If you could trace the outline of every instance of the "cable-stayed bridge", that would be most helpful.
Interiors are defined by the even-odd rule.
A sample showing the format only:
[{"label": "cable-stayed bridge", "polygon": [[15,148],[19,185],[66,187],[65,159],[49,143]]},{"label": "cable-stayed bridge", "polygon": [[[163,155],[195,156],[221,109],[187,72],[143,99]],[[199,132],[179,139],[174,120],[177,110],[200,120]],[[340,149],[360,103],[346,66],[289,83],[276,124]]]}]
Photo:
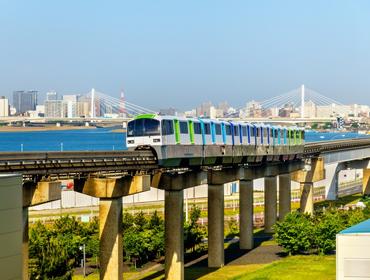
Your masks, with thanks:
[{"label": "cable-stayed bridge", "polygon": [[119,117],[128,118],[141,114],[156,113],[156,112],[147,108],[128,102],[124,97],[122,92],[120,98],[116,98],[93,89],[86,95],[86,99],[90,99],[90,113],[89,115],[91,118],[102,117],[109,115],[115,115]]},{"label": "cable-stayed bridge", "polygon": [[316,91],[303,85],[299,87],[287,92],[260,102],[256,101],[252,101],[247,103],[246,107],[240,108],[233,113],[229,115],[229,117],[246,118],[278,118],[280,117],[285,118],[300,119],[320,117],[316,112],[321,112],[321,118],[326,118],[324,119],[333,118],[343,115],[348,110],[348,106],[343,104]]}]

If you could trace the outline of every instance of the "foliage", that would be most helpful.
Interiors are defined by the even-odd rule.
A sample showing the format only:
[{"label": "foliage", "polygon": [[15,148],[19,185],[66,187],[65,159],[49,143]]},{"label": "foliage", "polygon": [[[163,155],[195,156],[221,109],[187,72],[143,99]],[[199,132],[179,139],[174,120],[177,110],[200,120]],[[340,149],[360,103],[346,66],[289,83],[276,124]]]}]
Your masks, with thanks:
[{"label": "foliage", "polygon": [[282,222],[277,222],[274,227],[275,233],[275,238],[278,244],[283,247],[284,251],[290,254],[296,254],[302,252],[306,252],[310,249],[312,245],[314,224],[310,216],[306,214],[296,211],[288,214]]},{"label": "foliage", "polygon": [[184,225],[184,246],[186,250],[190,250],[189,249],[193,252],[197,245],[199,245],[202,241],[205,235],[205,229],[201,225],[197,224],[201,214],[201,210],[198,206],[193,206],[189,214],[189,222],[185,222]]},{"label": "foliage", "polygon": [[227,221],[227,230],[228,230],[226,235],[229,239],[230,238],[237,236],[239,233],[239,227],[236,219],[232,218]]},{"label": "foliage", "polygon": [[124,213],[124,220],[123,225],[124,231],[123,238],[124,254],[126,259],[135,263],[135,266],[143,264],[148,261],[152,260],[159,257],[164,254],[164,221],[156,211],[148,218],[146,218],[142,211],[135,215],[132,215],[128,213]]},{"label": "foliage", "polygon": [[96,242],[92,241],[97,234],[97,223],[84,224],[78,221],[73,217],[66,216],[58,219],[51,225],[45,225],[39,222],[30,227],[29,238],[29,254],[32,261],[32,265],[30,269],[31,279],[71,279],[72,271],[73,267],[77,265],[82,257],[82,252],[79,248],[82,244],[87,244],[87,254],[96,255],[98,250]]},{"label": "foliage", "polygon": [[278,244],[283,247],[284,251],[290,254],[318,252],[320,254],[327,254],[335,250],[336,242],[336,234],[342,230],[360,222],[367,218],[368,206],[364,209],[351,209],[347,211],[334,208],[330,208],[324,212],[318,213],[313,216],[296,211],[288,214],[282,222],[278,222],[274,227],[275,231],[275,237]]}]

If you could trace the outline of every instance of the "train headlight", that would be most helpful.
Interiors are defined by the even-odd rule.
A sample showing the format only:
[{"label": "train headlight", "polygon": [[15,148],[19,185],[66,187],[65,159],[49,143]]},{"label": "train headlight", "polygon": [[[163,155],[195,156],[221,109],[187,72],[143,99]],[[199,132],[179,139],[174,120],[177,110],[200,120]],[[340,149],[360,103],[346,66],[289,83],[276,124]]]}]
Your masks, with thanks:
[{"label": "train headlight", "polygon": [[153,142],[156,143],[160,142],[160,139],[153,139]]},{"label": "train headlight", "polygon": [[128,144],[134,144],[134,140],[128,140],[128,142],[127,140]]}]

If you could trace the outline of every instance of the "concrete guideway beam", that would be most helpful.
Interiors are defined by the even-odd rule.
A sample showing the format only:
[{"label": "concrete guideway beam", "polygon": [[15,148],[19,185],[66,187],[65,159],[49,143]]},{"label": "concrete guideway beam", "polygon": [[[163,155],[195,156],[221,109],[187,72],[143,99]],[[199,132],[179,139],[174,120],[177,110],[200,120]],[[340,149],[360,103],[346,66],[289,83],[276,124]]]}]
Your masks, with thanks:
[{"label": "concrete guideway beam", "polygon": [[207,171],[188,171],[190,172],[176,173],[157,173],[153,176],[151,184],[153,186],[151,187],[167,190],[177,191],[205,184],[207,184]]},{"label": "concrete guideway beam", "polygon": [[61,182],[55,181],[40,181],[36,183],[32,182],[25,182],[23,185],[23,207],[28,207],[37,205],[57,200],[61,199]]},{"label": "concrete guideway beam", "polygon": [[99,232],[100,246],[99,250],[100,270],[100,279],[108,280],[113,279],[122,279],[123,271],[123,266],[122,235],[123,231],[122,220],[122,197],[117,198],[100,198],[99,203]]},{"label": "concrete guideway beam", "polygon": [[226,169],[218,170],[209,170],[208,173],[208,184],[211,185],[223,185],[223,184],[239,180],[240,178],[240,168],[224,168]]},{"label": "concrete guideway beam", "polygon": [[290,174],[280,174],[279,177],[279,220],[282,221],[285,217],[285,216],[291,212],[291,178]]},{"label": "concrete guideway beam", "polygon": [[165,279],[174,280],[184,280],[184,241],[183,218],[183,190],[178,191],[165,191]]},{"label": "concrete guideway beam", "polygon": [[253,180],[240,180],[239,196],[240,214],[239,212],[240,220],[240,238],[239,242],[240,246],[240,249],[253,249],[254,245],[253,234]]},{"label": "concrete guideway beam", "polygon": [[311,163],[309,166],[310,170],[305,170],[305,169],[294,172],[290,175],[292,175],[291,179],[294,181],[300,182],[317,182],[325,179],[325,174],[324,163],[323,158],[313,158],[311,159]]},{"label": "concrete guideway beam", "polygon": [[136,175],[134,176],[117,177],[109,178],[90,178],[74,179],[74,187],[75,191],[88,195],[99,198],[117,198],[134,194],[150,190],[150,175]]},{"label": "concrete guideway beam", "polygon": [[271,176],[273,177],[265,177],[264,180],[264,194],[265,198],[264,213],[264,231],[267,233],[273,233],[273,225],[276,223],[277,219],[277,180],[276,176]]},{"label": "concrete guideway beam", "polygon": [[208,267],[217,268],[224,266],[224,188],[223,184],[209,184],[208,187]]}]

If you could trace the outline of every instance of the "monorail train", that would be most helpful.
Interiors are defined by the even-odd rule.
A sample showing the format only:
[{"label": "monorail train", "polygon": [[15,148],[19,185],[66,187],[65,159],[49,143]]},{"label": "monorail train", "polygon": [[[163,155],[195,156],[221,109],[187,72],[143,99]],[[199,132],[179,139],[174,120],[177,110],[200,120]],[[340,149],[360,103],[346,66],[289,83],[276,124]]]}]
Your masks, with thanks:
[{"label": "monorail train", "polygon": [[291,160],[303,154],[304,134],[304,129],[296,127],[271,126],[263,124],[196,118],[182,118],[171,116],[161,116],[153,114],[138,115],[134,120],[129,121],[127,127],[127,146],[129,150],[151,149],[156,153],[160,166],[180,166],[184,164],[194,165],[234,164],[253,162],[260,162],[266,160]]}]

